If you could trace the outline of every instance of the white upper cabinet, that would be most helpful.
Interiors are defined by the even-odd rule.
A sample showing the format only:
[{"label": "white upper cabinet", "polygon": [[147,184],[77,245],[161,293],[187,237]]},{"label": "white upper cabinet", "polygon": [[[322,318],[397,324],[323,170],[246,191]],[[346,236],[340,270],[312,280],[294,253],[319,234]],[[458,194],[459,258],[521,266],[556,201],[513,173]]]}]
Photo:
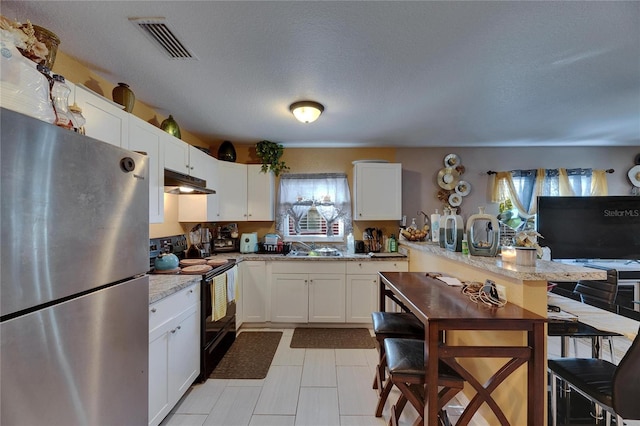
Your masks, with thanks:
[{"label": "white upper cabinet", "polygon": [[217,161],[216,159],[197,148],[193,146],[189,145],[189,175],[200,178],[205,180],[207,188],[215,190],[216,182],[215,182],[217,178],[215,174],[212,175],[212,171],[210,166],[213,160]]},{"label": "white upper cabinet", "polygon": [[[202,194],[193,195],[189,194],[183,194],[178,197],[178,222],[214,222],[219,220],[219,193],[206,195]],[[202,178],[205,179],[207,188],[212,189],[217,191],[220,186],[218,182],[218,163],[220,163],[217,159],[200,152],[202,163],[196,167],[204,170]],[[199,150],[194,149],[194,152]]]},{"label": "white upper cabinet", "polygon": [[73,104],[73,99],[82,109],[82,113],[86,121],[84,126],[86,135],[113,145],[126,148],[128,145],[128,133],[129,113],[123,110],[121,106],[104,97],[99,95],[83,86],[76,85],[74,95],[70,95],[69,101]]},{"label": "white upper cabinet", "polygon": [[[207,180],[206,177],[208,172],[207,168],[211,158],[215,158],[208,155],[197,148],[165,132],[162,142],[164,147],[164,151],[165,161],[164,168],[172,170],[183,174],[192,176]],[[209,182],[207,182],[207,188],[216,189],[211,188]]]},{"label": "white upper cabinet", "polygon": [[162,139],[162,145],[163,143],[165,161],[164,168],[188,175],[190,170],[189,161],[189,144],[165,132],[165,134]]},{"label": "white upper cabinet", "polygon": [[247,221],[273,221],[275,217],[275,178],[273,172],[261,173],[261,165],[252,164],[247,166],[247,178],[248,182],[247,191]]},{"label": "white upper cabinet", "polygon": [[218,196],[218,220],[223,221],[247,221],[247,165],[224,161],[218,161],[218,176],[219,188],[215,188]]},{"label": "white upper cabinet", "polygon": [[402,169],[400,163],[357,163],[354,167],[354,207],[353,220],[400,220],[402,215]]},{"label": "white upper cabinet", "polygon": [[128,126],[129,133],[128,138],[128,145],[127,149],[145,153],[148,158],[149,202],[150,223],[162,223],[164,220],[164,171],[163,166],[164,162],[163,153],[160,140],[164,132],[160,129],[130,114]]},{"label": "white upper cabinet", "polygon": [[273,173],[262,174],[260,165],[250,165],[214,160],[216,164],[205,164],[207,174],[203,177],[207,182],[207,187],[216,191],[214,195],[182,195],[179,199],[179,222],[241,221],[274,221],[275,199],[275,179]]}]

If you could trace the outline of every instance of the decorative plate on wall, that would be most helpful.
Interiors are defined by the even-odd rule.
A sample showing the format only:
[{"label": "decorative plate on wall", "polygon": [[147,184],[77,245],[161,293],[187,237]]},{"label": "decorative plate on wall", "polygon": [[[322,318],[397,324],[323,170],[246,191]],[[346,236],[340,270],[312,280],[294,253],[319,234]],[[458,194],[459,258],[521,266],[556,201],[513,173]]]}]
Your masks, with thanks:
[{"label": "decorative plate on wall", "polygon": [[449,204],[454,207],[460,206],[462,202],[462,197],[460,194],[456,193],[452,193],[449,197]]},{"label": "decorative plate on wall", "polygon": [[445,167],[450,168],[454,168],[460,164],[460,158],[455,154],[448,154],[444,159],[444,163]]},{"label": "decorative plate on wall", "polygon": [[459,179],[459,172],[452,168],[442,168],[438,173],[437,178],[438,184],[441,188],[449,190],[454,189],[458,183]]},{"label": "decorative plate on wall", "polygon": [[637,165],[633,167],[628,171],[628,176],[632,184],[636,187],[640,187],[640,165]]},{"label": "decorative plate on wall", "polygon": [[471,189],[471,185],[467,182],[463,180],[459,181],[455,188],[455,192],[461,196],[465,196],[469,194]]}]

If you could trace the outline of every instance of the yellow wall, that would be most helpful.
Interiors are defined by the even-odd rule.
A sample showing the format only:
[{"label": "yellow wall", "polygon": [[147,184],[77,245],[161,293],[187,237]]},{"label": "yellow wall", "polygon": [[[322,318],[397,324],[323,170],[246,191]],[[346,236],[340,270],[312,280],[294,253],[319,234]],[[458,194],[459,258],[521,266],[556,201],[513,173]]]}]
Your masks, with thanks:
[{"label": "yellow wall", "polygon": [[[290,173],[346,173],[347,175],[353,197],[353,169],[352,160],[377,159],[393,162],[395,158],[395,148],[342,148],[338,149],[330,148],[286,148],[282,158],[290,168]],[[392,233],[398,234],[398,221],[354,221],[354,235],[356,239],[361,239],[363,230],[368,227],[374,227],[381,228],[387,236]],[[275,224],[271,222],[238,222],[239,232],[257,232],[260,238],[266,233],[275,232]],[[255,144],[234,144],[238,162],[251,164],[260,163],[255,154]],[[177,215],[171,210],[174,206],[165,206],[165,222],[159,232],[160,225],[151,225],[152,233],[165,232],[168,225]],[[211,147],[212,153],[216,154],[219,144]],[[185,230],[190,229],[193,224],[184,224]],[[276,189],[280,179],[276,178]]]},{"label": "yellow wall", "polygon": [[[89,69],[84,63],[69,56],[62,51],[58,51],[56,55],[56,60],[53,67],[53,72],[62,75],[69,81],[75,84],[80,84],[88,88],[98,94],[110,100],[112,99],[111,93],[113,89],[117,84],[108,81]],[[160,128],[160,123],[167,117],[159,114],[137,97],[132,114]],[[210,143],[199,138],[185,129],[181,128],[181,139],[192,145],[209,148]],[[135,87],[130,87],[134,93],[135,95]],[[179,118],[175,119],[179,122]]]},{"label": "yellow wall", "polygon": [[[348,148],[336,149],[332,148],[318,149],[291,148],[284,151],[283,159],[290,168],[290,173],[346,173],[353,193],[352,160],[378,159],[395,162],[396,148]],[[111,92],[115,84],[98,75],[80,60],[71,57],[62,51],[58,51],[53,71],[64,76],[71,82],[82,85],[111,100]],[[150,237],[153,238],[178,234],[187,232],[194,224],[180,224],[177,220],[177,196],[165,195],[165,211],[164,224],[150,224]],[[398,232],[398,221],[364,222],[366,221],[354,222],[354,237],[361,240],[363,230],[368,227],[377,227],[382,229],[386,235]],[[132,114],[159,127],[161,121],[166,118],[144,103],[144,100],[137,98]],[[203,140],[187,130],[181,127],[182,139],[189,144],[209,148],[212,155],[215,156],[222,141],[216,140]],[[256,156],[254,144],[234,144],[237,155],[237,162],[250,164],[261,163]],[[260,237],[274,230],[274,222],[238,222],[240,232],[257,232]],[[130,87],[135,92],[136,87]]]}]

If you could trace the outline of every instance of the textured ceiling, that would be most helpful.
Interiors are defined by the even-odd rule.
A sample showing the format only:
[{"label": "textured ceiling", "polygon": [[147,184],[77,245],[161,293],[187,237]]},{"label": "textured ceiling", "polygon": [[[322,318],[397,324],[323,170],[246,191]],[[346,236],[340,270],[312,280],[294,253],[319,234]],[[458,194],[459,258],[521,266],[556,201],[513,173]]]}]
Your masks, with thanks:
[{"label": "textured ceiling", "polygon": [[[242,143],[266,139],[292,146],[575,146],[610,145],[640,146],[640,2],[500,2],[468,1],[391,2],[237,1],[31,1],[11,2],[2,0],[0,11],[6,17],[45,26],[61,38],[61,49],[116,85],[120,80],[129,84],[138,98],[167,115],[171,112],[182,127],[208,140],[228,139]],[[170,60],[128,20],[132,17],[165,17],[198,60]],[[293,102],[308,99],[323,103],[326,112],[314,124],[297,123],[287,108]]]}]

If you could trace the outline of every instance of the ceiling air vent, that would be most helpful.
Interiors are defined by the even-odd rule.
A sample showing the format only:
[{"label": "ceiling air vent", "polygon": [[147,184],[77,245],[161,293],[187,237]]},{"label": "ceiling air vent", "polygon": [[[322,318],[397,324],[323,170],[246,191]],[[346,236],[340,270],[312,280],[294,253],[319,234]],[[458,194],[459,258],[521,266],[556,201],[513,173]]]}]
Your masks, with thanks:
[{"label": "ceiling air vent", "polygon": [[133,23],[149,38],[158,45],[167,56],[173,59],[197,59],[193,53],[177,38],[176,33],[171,27],[165,18],[160,17],[156,18],[128,18]]}]

